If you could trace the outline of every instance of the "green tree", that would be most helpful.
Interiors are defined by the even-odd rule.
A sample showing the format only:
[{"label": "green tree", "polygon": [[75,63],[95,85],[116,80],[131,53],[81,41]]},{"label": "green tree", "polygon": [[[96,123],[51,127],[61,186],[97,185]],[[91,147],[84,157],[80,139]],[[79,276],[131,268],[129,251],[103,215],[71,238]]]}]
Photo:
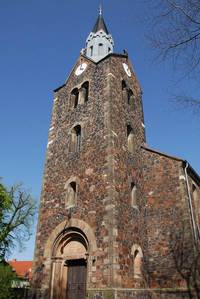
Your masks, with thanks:
[{"label": "green tree", "polygon": [[0,186],[0,259],[4,260],[6,256],[10,253],[13,248],[18,244],[21,249],[25,242],[30,238],[32,231],[33,223],[35,218],[36,212],[36,202],[29,193],[25,189],[21,184],[16,185],[8,189],[2,184]]},{"label": "green tree", "polygon": [[6,186],[2,186],[4,185],[0,183],[0,221],[2,221],[3,213],[3,211],[7,210],[10,207],[11,203],[10,197],[5,187]]},{"label": "green tree", "polygon": [[12,271],[12,269],[8,264],[4,262],[0,262],[0,299],[9,299],[14,298],[13,290],[12,289],[12,285],[13,281],[17,280],[16,274]]}]

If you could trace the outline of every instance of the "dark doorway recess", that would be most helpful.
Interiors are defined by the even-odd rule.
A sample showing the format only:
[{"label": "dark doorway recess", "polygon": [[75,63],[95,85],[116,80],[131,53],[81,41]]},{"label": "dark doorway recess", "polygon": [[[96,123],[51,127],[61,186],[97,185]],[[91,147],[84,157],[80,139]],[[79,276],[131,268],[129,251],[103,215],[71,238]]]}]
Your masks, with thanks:
[{"label": "dark doorway recess", "polygon": [[67,279],[67,294],[66,299],[85,299],[86,297],[86,284],[87,268],[87,264],[85,260],[83,259],[79,259],[81,260],[71,260],[66,262],[68,268]]}]

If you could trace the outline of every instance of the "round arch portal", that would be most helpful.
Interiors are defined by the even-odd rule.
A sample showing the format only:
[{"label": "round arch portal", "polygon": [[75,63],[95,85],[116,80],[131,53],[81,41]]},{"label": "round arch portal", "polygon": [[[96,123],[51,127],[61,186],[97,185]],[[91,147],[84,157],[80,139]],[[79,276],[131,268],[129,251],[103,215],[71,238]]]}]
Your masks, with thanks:
[{"label": "round arch portal", "polygon": [[77,298],[84,299],[86,295],[87,270],[88,256],[89,256],[88,251],[89,245],[88,240],[85,234],[79,229],[75,227],[69,227],[61,232],[57,237],[53,244],[52,255],[51,289],[51,298],[54,299],[60,298],[65,299]]},{"label": "round arch portal", "polygon": [[61,232],[54,242],[52,253],[52,259],[62,258],[63,259],[68,260],[83,259],[87,259],[89,244],[87,238],[84,233],[80,230],[74,227],[71,227]]},{"label": "round arch portal", "polygon": [[50,299],[63,299],[70,298],[70,287],[71,285],[75,286],[77,294],[76,298],[85,298],[86,284],[90,281],[91,271],[91,262],[96,252],[97,248],[95,236],[90,226],[85,222],[79,219],[71,218],[67,223],[65,221],[61,223],[53,230],[46,243],[44,254],[45,258],[45,265],[46,271],[50,271],[51,275],[50,288]]}]

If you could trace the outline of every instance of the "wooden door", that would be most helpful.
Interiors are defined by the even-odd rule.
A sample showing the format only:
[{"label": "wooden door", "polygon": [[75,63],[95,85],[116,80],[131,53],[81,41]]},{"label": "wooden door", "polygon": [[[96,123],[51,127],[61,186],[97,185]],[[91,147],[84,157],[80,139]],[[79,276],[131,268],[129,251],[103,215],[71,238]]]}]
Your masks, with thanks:
[{"label": "wooden door", "polygon": [[67,264],[68,269],[67,278],[67,290],[66,299],[85,299],[86,297],[86,284],[87,266],[86,261],[81,259],[82,260],[76,260],[68,261]]}]

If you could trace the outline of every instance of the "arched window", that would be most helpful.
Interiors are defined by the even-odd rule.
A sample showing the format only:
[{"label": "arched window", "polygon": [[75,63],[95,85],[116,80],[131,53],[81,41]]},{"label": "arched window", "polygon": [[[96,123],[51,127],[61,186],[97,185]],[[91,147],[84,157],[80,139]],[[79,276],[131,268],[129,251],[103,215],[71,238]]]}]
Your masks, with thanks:
[{"label": "arched window", "polygon": [[77,186],[76,182],[72,181],[74,182],[69,183],[68,187],[67,185],[66,200],[66,206],[67,208],[71,208],[75,206],[76,202],[77,192]]},{"label": "arched window", "polygon": [[130,88],[128,91],[128,97],[127,101],[129,105],[133,108],[134,102],[134,95],[132,90]]},{"label": "arched window", "polygon": [[134,182],[132,182],[131,185],[131,205],[133,208],[137,208],[137,190],[136,186]]},{"label": "arched window", "polygon": [[111,51],[111,48],[109,46],[108,48],[108,53],[112,52]]},{"label": "arched window", "polygon": [[134,132],[131,126],[129,125],[127,125],[127,136],[128,150],[132,153],[134,152],[135,148]]},{"label": "arched window", "polygon": [[90,56],[93,56],[93,46],[91,46],[90,49]]},{"label": "arched window", "polygon": [[79,97],[78,102],[79,104],[83,104],[88,101],[89,89],[89,82],[87,81],[88,82],[84,82],[81,87],[79,91]]},{"label": "arched window", "polygon": [[98,55],[103,55],[103,44],[101,43],[99,43],[98,48]]},{"label": "arched window", "polygon": [[134,109],[134,96],[133,91],[129,88],[128,87],[128,86],[125,80],[122,80],[122,89],[123,97],[124,101],[128,103],[128,106],[129,104],[132,110]]},{"label": "arched window", "polygon": [[78,104],[79,94],[78,88],[76,88],[72,90],[71,95],[71,106],[74,108],[76,108]]},{"label": "arched window", "polygon": [[71,145],[72,151],[77,152],[79,152],[81,147],[81,127],[82,126],[78,125],[76,126],[72,129],[71,136]]},{"label": "arched window", "polygon": [[142,277],[142,268],[143,254],[140,246],[136,244],[132,246],[132,248],[131,252],[133,256],[134,262],[133,260],[134,274],[134,278],[137,279],[141,279]]}]

